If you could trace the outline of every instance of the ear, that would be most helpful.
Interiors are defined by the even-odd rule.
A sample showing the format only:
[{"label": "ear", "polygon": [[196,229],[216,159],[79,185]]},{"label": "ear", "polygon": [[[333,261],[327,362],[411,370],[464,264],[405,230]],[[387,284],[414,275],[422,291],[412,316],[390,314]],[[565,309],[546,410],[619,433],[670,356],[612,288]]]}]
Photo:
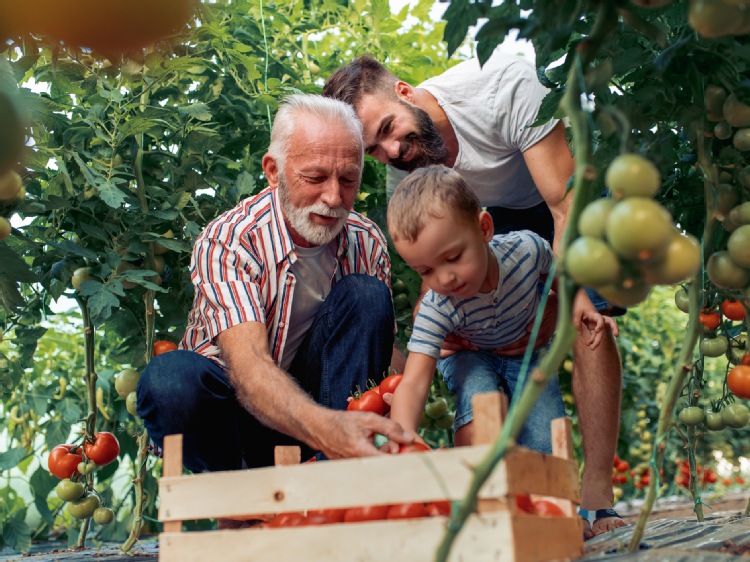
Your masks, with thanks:
[{"label": "ear", "polygon": [[398,80],[395,85],[395,91],[397,96],[401,99],[406,101],[410,103],[414,103],[414,90],[411,85],[403,81]]},{"label": "ear", "polygon": [[489,242],[493,238],[494,234],[494,223],[492,218],[490,214],[486,211],[481,211],[479,215],[479,220],[480,228],[482,232],[484,241]]},{"label": "ear", "polygon": [[263,156],[262,163],[262,168],[266,177],[269,186],[275,189],[278,185],[278,174],[279,170],[275,159],[267,153]]}]

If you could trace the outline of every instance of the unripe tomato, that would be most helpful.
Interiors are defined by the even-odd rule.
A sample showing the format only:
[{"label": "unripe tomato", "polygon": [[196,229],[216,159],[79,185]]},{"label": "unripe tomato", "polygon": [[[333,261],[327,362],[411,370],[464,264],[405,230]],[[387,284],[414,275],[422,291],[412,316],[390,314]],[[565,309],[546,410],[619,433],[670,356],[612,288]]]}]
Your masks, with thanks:
[{"label": "unripe tomato", "polygon": [[135,391],[133,391],[127,396],[126,401],[126,408],[129,413],[134,416],[137,416],[137,395]]},{"label": "unripe tomato", "polygon": [[0,201],[9,201],[16,198],[22,187],[22,180],[20,175],[14,170],[10,170],[1,175],[0,176]]},{"label": "unripe tomato", "polygon": [[571,278],[578,284],[587,287],[599,287],[616,283],[620,277],[621,265],[617,256],[610,246],[602,239],[583,236],[578,238],[571,243],[565,254],[565,263],[566,269]]},{"label": "unripe tomato", "polygon": [[609,198],[600,198],[591,202],[584,208],[579,216],[578,223],[578,227],[579,235],[583,237],[590,237],[603,239],[605,235],[606,225],[609,214],[616,204],[616,200]]},{"label": "unripe tomato", "polygon": [[744,399],[750,399],[750,366],[742,365],[741,364],[732,368],[727,375],[727,385],[729,389],[736,397]]},{"label": "unripe tomato", "polygon": [[704,410],[697,406],[692,406],[690,407],[683,408],[680,412],[678,417],[680,422],[687,426],[696,426],[703,422],[704,418]]},{"label": "unripe tomato", "polygon": [[78,464],[82,461],[83,457],[80,452],[80,447],[68,444],[62,444],[54,447],[50,453],[48,460],[48,469],[53,475],[60,479],[68,479],[74,474],[76,474]]},{"label": "unripe tomato", "polygon": [[726,426],[721,413],[708,410],[705,414],[704,424],[706,428],[712,431],[719,431],[725,428]]},{"label": "unripe tomato", "polygon": [[714,84],[710,84],[706,86],[704,93],[704,99],[707,111],[711,113],[723,113],[723,107],[728,95],[726,90],[722,87]]},{"label": "unripe tomato", "polygon": [[84,451],[87,457],[93,461],[100,467],[107,465],[118,457],[120,450],[119,443],[116,437],[111,432],[98,432],[94,434],[95,441],[92,443],[84,442]]},{"label": "unripe tomato", "polygon": [[750,410],[744,404],[732,403],[725,407],[721,412],[722,418],[726,426],[734,428],[744,428],[750,420]]},{"label": "unripe tomato", "polygon": [[4,217],[0,217],[0,241],[6,240],[9,236],[12,230],[12,226],[10,222]]},{"label": "unripe tomato", "polygon": [[700,351],[704,356],[711,357],[719,357],[725,354],[729,348],[729,344],[727,338],[721,335],[714,337],[706,337],[702,338],[699,347]]},{"label": "unripe tomato", "polygon": [[89,460],[88,462],[83,462],[79,463],[77,467],[77,471],[82,475],[86,475],[92,473],[96,468],[96,464],[92,461]]},{"label": "unripe tomato", "polygon": [[750,268],[750,225],[743,225],[736,229],[730,236],[727,242],[727,251],[733,263],[742,268]]},{"label": "unripe tomato", "polygon": [[748,337],[747,333],[740,333],[734,338],[730,339],[729,359],[732,364],[740,364],[748,351]]},{"label": "unripe tomato", "polygon": [[619,306],[626,307],[634,306],[644,301],[649,295],[651,288],[649,284],[639,278],[638,280],[632,280],[628,287],[620,285],[611,285],[597,288],[597,292],[612,304]]},{"label": "unripe tomato", "polygon": [[609,189],[615,199],[621,199],[627,197],[654,197],[659,190],[661,186],[660,172],[652,162],[638,154],[623,154],[614,159],[608,168],[605,175],[605,184]]},{"label": "unripe tomato", "polygon": [[79,268],[74,271],[71,281],[73,288],[78,291],[81,290],[83,282],[94,280],[93,279],[90,274],[90,267],[82,267],[84,268]]},{"label": "unripe tomato", "polygon": [[138,381],[140,377],[140,373],[131,369],[125,369],[119,373],[115,379],[115,387],[117,394],[121,397],[126,398],[130,393],[135,391]]},{"label": "unripe tomato", "polygon": [[690,312],[689,311],[689,294],[687,290],[683,286],[675,292],[675,303],[678,309],[686,313]]},{"label": "unripe tomato", "polygon": [[114,512],[111,508],[99,507],[93,513],[93,518],[94,522],[100,525],[104,525],[112,523],[114,519]]},{"label": "unripe tomato", "polygon": [[714,127],[714,134],[718,139],[723,140],[729,139],[732,135],[733,131],[732,127],[727,121],[723,120],[716,123]]},{"label": "unripe tomato", "polygon": [[701,266],[702,258],[700,244],[696,238],[690,235],[683,235],[675,230],[663,256],[656,257],[653,261],[644,263],[642,268],[644,279],[651,284],[673,284],[691,278]]},{"label": "unripe tomato", "polygon": [[172,351],[178,349],[178,346],[174,343],[170,341],[166,340],[160,340],[155,342],[154,343],[154,350],[153,355],[155,356]]},{"label": "unripe tomato", "polygon": [[434,420],[434,425],[439,429],[443,429],[447,430],[453,428],[455,419],[455,414],[449,412],[444,415],[438,419]]},{"label": "unripe tomato", "polygon": [[448,404],[445,398],[441,397],[437,397],[432,401],[427,403],[425,407],[425,412],[431,419],[436,420],[443,417],[447,413],[448,409]]},{"label": "unripe tomato", "polygon": [[721,306],[722,314],[727,318],[734,321],[740,321],[745,319],[746,311],[742,302],[732,299],[725,299]]},{"label": "unripe tomato", "polygon": [[85,490],[83,485],[79,482],[73,482],[68,478],[67,478],[60,481],[57,485],[55,489],[57,496],[63,501],[74,501],[80,499],[83,495]]},{"label": "unripe tomato", "polygon": [[709,279],[718,287],[733,290],[744,289],[750,282],[750,271],[741,267],[734,262],[727,251],[720,251],[712,254],[709,259],[706,268]]},{"label": "unripe tomato", "polygon": [[99,506],[100,502],[97,496],[93,495],[90,495],[80,499],[69,503],[67,507],[68,513],[73,517],[77,519],[85,519],[91,517],[94,512]]},{"label": "unripe tomato", "polygon": [[608,241],[612,247],[620,256],[629,259],[644,261],[656,258],[665,251],[673,236],[674,228],[670,215],[664,208],[652,199],[643,197],[629,197],[617,203],[610,213],[607,223],[606,232]]},{"label": "unripe tomato", "polygon": [[741,128],[750,126],[750,107],[739,100],[735,94],[730,94],[726,99],[723,106],[723,113],[727,122],[734,127],[739,127]]}]

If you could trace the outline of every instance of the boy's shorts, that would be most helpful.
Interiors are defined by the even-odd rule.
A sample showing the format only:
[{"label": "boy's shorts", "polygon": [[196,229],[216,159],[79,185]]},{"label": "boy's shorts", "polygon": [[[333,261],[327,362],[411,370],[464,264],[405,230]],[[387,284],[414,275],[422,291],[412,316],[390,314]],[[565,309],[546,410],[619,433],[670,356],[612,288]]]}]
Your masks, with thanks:
[{"label": "boy's shorts", "polygon": [[[488,351],[460,351],[446,358],[438,360],[438,367],[448,387],[456,396],[455,431],[473,420],[472,397],[476,394],[501,390],[512,398],[516,390],[521,391],[517,385],[524,356],[514,357],[500,356]],[[551,453],[551,420],[565,416],[564,407],[557,377],[555,374],[545,388],[528,417],[516,441],[527,448],[547,454]],[[530,373],[541,357],[539,351],[534,351],[525,381],[530,380]]]}]

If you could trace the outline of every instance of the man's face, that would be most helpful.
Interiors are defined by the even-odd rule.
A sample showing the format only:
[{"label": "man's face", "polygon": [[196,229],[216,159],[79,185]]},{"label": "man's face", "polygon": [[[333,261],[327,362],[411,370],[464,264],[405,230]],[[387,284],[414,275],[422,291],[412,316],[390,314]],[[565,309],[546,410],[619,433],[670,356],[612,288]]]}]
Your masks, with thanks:
[{"label": "man's face", "polygon": [[403,100],[390,98],[381,93],[364,95],[357,107],[357,113],[363,125],[365,145],[365,151],[381,162],[392,165],[397,168],[408,171],[435,164],[445,164],[448,158],[448,149],[429,116],[425,111],[413,104]]},{"label": "man's face", "polygon": [[295,132],[290,143],[283,171],[279,170],[277,186],[279,190],[283,213],[295,244],[305,247],[324,245],[334,239],[341,231],[353,206],[358,191],[361,175],[361,157],[360,146],[354,134],[341,125],[321,122],[303,115],[299,117]]}]

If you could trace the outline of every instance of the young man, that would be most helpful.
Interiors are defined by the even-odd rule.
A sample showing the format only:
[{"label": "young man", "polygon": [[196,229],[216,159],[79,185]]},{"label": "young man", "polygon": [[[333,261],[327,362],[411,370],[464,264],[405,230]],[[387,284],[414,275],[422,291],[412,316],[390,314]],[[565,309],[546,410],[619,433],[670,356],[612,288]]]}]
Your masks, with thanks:
[{"label": "young man", "polygon": [[[528,230],[493,236],[493,221],[489,214],[481,209],[476,196],[458,173],[444,166],[428,166],[414,171],[400,183],[388,205],[388,229],[396,249],[409,266],[420,274],[429,289],[421,301],[408,347],[409,352],[402,381],[394,393],[390,417],[408,431],[417,432],[437,365],[450,390],[456,394],[455,443],[460,446],[472,444],[472,396],[504,388],[511,397],[522,388],[518,380],[523,364],[523,357],[499,355],[493,351],[525,337],[527,324],[534,320],[540,299],[541,283],[549,272],[553,257],[549,244],[538,235]],[[552,452],[551,421],[565,415],[558,382],[555,376],[545,387],[518,436],[518,444],[548,454]],[[590,347],[595,350],[602,338],[603,318],[596,312],[581,320]],[[438,360],[444,339],[451,332],[466,339],[478,349],[462,351]],[[538,364],[540,352],[535,351],[529,366],[530,371]]]},{"label": "young man", "polygon": [[191,277],[196,293],[181,349],[155,357],[143,372],[137,387],[137,410],[157,447],[168,434],[183,433],[185,465],[193,471],[231,470],[273,464],[273,449],[278,444],[302,444],[305,456],[319,450],[330,458],[383,454],[374,445],[375,433],[404,444],[415,439],[394,422],[376,414],[344,411],[350,391],[387,371],[392,350],[394,319],[390,290],[390,262],[384,237],[375,224],[352,210],[362,175],[363,151],[360,123],[349,105],[319,96],[293,95],[285,99],[274,120],[270,146],[262,162],[269,187],[213,220],[195,242],[191,263]]},{"label": "young man", "polygon": [[[390,73],[382,64],[367,56],[362,56],[333,74],[326,83],[323,94],[352,104],[363,124],[365,151],[382,162],[407,171],[431,164],[445,164],[461,174],[493,217],[495,224],[506,232],[529,229],[548,239],[556,250],[565,228],[572,196],[566,193],[567,181],[573,172],[574,162],[565,138],[563,124],[555,119],[540,127],[531,127],[546,90],[537,80],[533,67],[522,58],[495,53],[481,69],[477,60],[466,61],[415,88]],[[616,344],[617,326],[613,319],[606,317],[607,328],[601,346],[591,351],[579,337],[574,349],[575,369],[573,384],[583,439],[585,463],[582,487],[582,515],[588,522],[586,534],[592,536],[624,523],[608,509],[612,504],[611,470],[618,434],[622,369]],[[576,307],[591,312],[592,303],[584,292],[579,292]],[[616,314],[605,300],[595,297],[594,306],[599,310]],[[522,346],[506,348],[505,353],[522,353]]]}]

